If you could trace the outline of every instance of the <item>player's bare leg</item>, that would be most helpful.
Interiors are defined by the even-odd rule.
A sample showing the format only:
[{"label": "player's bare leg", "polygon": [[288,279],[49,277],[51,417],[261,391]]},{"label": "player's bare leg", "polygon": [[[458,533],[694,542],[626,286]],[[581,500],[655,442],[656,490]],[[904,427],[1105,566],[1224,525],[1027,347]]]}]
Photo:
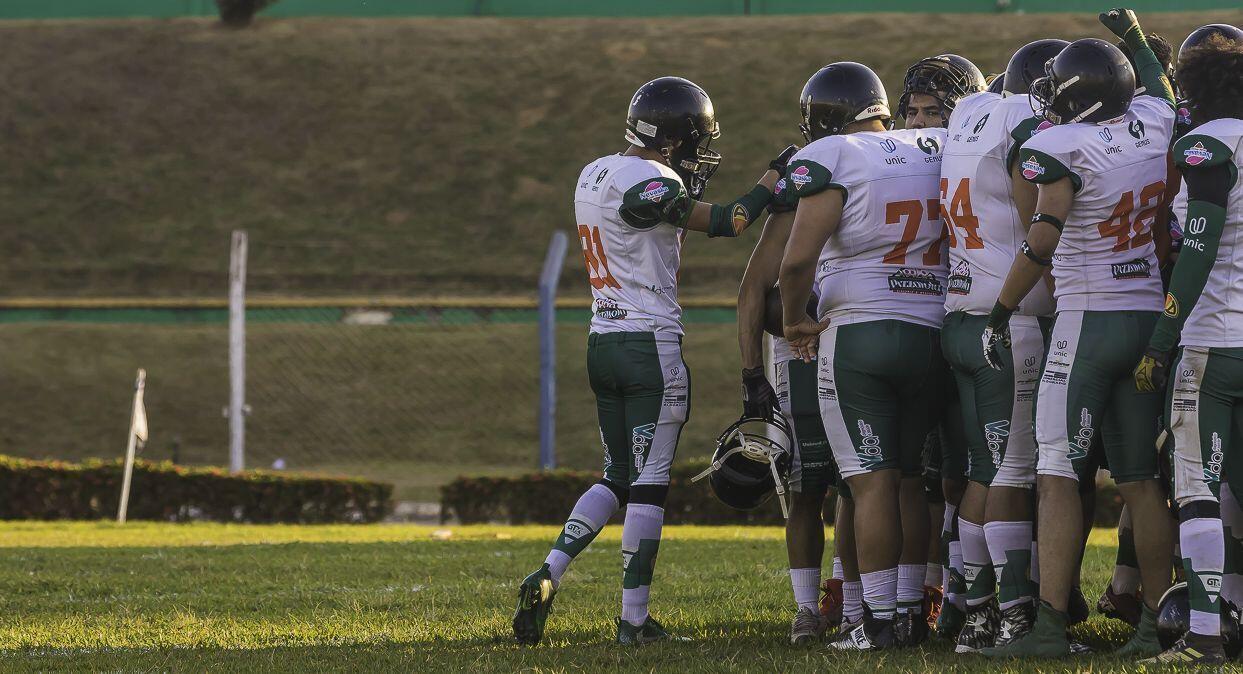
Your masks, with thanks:
[{"label": "player's bare leg", "polygon": [[1116,652],[1120,655],[1131,656],[1155,655],[1161,650],[1156,638],[1156,610],[1158,600],[1171,585],[1172,567],[1171,555],[1173,550],[1175,534],[1174,522],[1170,515],[1165,495],[1157,479],[1118,484],[1119,492],[1131,511],[1133,521],[1145,523],[1134,530],[1136,557],[1139,563],[1142,586],[1145,590],[1143,615],[1132,639]]},{"label": "player's bare leg", "polygon": [[[867,649],[887,647],[893,643],[892,624],[897,604],[897,568],[902,551],[901,527],[875,526],[875,522],[900,522],[901,510],[898,497],[901,481],[898,469],[886,469],[854,476],[847,479],[854,502],[854,533],[859,573],[863,588],[864,615],[862,628],[868,642],[862,646]],[[852,635],[847,635],[836,645],[840,648],[851,648],[848,643]]]}]

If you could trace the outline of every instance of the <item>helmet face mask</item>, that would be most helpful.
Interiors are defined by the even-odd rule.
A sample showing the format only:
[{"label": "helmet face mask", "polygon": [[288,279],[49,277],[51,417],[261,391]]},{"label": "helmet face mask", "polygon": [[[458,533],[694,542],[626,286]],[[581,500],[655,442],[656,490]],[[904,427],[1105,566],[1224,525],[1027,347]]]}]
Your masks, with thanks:
[{"label": "helmet face mask", "polygon": [[984,91],[987,87],[982,73],[968,60],[955,54],[944,54],[938,56],[922,59],[909,68],[904,78],[903,93],[899,100],[898,110],[899,116],[906,118],[912,95],[921,94],[930,96],[936,100],[941,107],[943,123],[948,123],[949,116],[959,99],[970,94]]},{"label": "helmet face mask", "polygon": [[771,419],[755,417],[743,417],[729,427],[718,438],[710,467],[693,478],[692,482],[708,477],[713,492],[723,504],[739,510],[753,510],[768,500],[776,491],[784,515],[788,517],[788,508],[785,497],[793,435],[784,417],[778,413]]}]

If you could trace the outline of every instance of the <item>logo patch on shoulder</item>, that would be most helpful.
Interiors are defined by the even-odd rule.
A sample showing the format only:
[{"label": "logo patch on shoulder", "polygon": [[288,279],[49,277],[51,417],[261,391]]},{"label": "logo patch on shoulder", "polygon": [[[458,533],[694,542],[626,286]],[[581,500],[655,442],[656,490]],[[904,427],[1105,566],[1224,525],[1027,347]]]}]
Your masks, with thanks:
[{"label": "logo patch on shoulder", "polygon": [[807,166],[803,165],[797,167],[791,172],[789,177],[793,182],[796,189],[800,189],[811,182],[810,170]]},{"label": "logo patch on shoulder", "polygon": [[925,154],[932,155],[939,151],[940,147],[939,144],[935,138],[930,137],[924,138],[922,137],[917,139],[917,145]]},{"label": "logo patch on shoulder", "polygon": [[1024,179],[1032,180],[1045,173],[1046,169],[1038,162],[1034,156],[1030,156],[1020,164]]},{"label": "logo patch on shoulder", "polygon": [[1164,313],[1167,317],[1176,318],[1179,314],[1179,305],[1177,299],[1172,294],[1167,293],[1165,298]]},{"label": "logo patch on shoulder", "polygon": [[1202,142],[1197,141],[1193,146],[1184,151],[1185,163],[1190,166],[1196,166],[1206,161],[1210,160],[1213,156],[1212,152],[1205,148]]},{"label": "logo patch on shoulder", "polygon": [[660,181],[652,181],[647,184],[644,189],[639,195],[639,199],[656,203],[660,202],[665,195],[669,192],[669,187],[664,183]]},{"label": "logo patch on shoulder", "polygon": [[1054,126],[1055,125],[1047,120],[1043,120],[1034,128],[1032,132],[1032,137],[1038,133]]},{"label": "logo patch on shoulder", "polygon": [[1142,120],[1136,119],[1128,125],[1128,131],[1135,139],[1142,139],[1145,134],[1145,126]]}]

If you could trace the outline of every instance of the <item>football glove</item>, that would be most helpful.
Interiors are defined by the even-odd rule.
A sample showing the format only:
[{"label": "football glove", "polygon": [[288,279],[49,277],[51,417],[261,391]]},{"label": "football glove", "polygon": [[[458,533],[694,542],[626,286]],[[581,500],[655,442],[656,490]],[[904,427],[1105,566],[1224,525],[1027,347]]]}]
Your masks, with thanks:
[{"label": "football glove", "polygon": [[1099,14],[1099,19],[1102,24],[1118,37],[1125,39],[1128,33],[1133,30],[1139,30],[1139,22],[1133,10],[1122,8],[1115,8]]},{"label": "football glove", "polygon": [[769,169],[776,172],[784,178],[787,164],[790,160],[800,149],[798,145],[790,145],[785,149],[774,159],[769,163]]},{"label": "football glove", "polygon": [[1170,353],[1156,350],[1150,347],[1146,351],[1135,368],[1133,374],[1137,390],[1141,392],[1154,392],[1163,391],[1168,380],[1169,370]]},{"label": "football glove", "polygon": [[777,406],[777,395],[766,377],[763,366],[743,369],[743,396],[744,416],[762,418],[767,420],[773,418],[773,413]]},{"label": "football glove", "polygon": [[989,367],[999,371],[1004,369],[1005,365],[999,353],[999,348],[1004,347],[1008,349],[1011,345],[1011,337],[1009,327],[1009,319],[1014,310],[1006,307],[998,301],[989,316],[987,325],[981,337],[984,358]]}]

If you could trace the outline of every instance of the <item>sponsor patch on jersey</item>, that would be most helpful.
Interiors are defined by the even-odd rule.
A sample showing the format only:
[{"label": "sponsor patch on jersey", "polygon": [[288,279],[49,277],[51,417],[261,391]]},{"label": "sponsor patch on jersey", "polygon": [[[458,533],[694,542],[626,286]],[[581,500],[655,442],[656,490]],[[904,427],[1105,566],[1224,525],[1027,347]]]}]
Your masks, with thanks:
[{"label": "sponsor patch on jersey", "polygon": [[798,166],[791,172],[789,177],[793,182],[796,189],[800,189],[805,185],[809,184],[812,180],[810,173],[810,169],[806,166]]},{"label": "sponsor patch on jersey", "polygon": [[1151,278],[1151,264],[1147,259],[1140,258],[1127,262],[1110,264],[1113,277],[1119,280],[1128,279]]},{"label": "sponsor patch on jersey", "polygon": [[1171,318],[1176,318],[1179,314],[1179,304],[1176,298],[1172,294],[1167,292],[1165,299],[1164,310],[1164,315]]},{"label": "sponsor patch on jersey", "polygon": [[932,272],[924,270],[904,268],[892,274],[887,278],[890,292],[913,294],[944,296],[944,289],[941,283]]},{"label": "sponsor patch on jersey", "polygon": [[1113,137],[1110,128],[1104,128],[1098,131],[1098,135],[1104,142],[1112,142]]},{"label": "sponsor patch on jersey", "polygon": [[969,295],[972,283],[971,268],[969,263],[965,260],[958,263],[951,271],[948,280],[948,287],[947,292],[950,294]]},{"label": "sponsor patch on jersey", "polygon": [[665,195],[670,191],[669,187],[664,183],[660,181],[652,181],[647,184],[644,189],[639,195],[639,199],[656,203],[660,202]]},{"label": "sponsor patch on jersey", "polygon": [[595,300],[594,307],[594,312],[596,316],[606,320],[624,320],[628,314],[627,310],[619,306],[616,301],[608,299],[601,298]]},{"label": "sponsor patch on jersey", "polygon": [[897,147],[896,143],[891,139],[885,139],[879,144],[886,153],[892,153],[896,151]]},{"label": "sponsor patch on jersey", "polygon": [[746,208],[741,204],[737,204],[733,207],[731,216],[732,222],[736,230],[746,227],[750,220],[749,214]]},{"label": "sponsor patch on jersey", "polygon": [[1128,132],[1137,140],[1142,139],[1145,135],[1145,126],[1142,120],[1137,119],[1128,124]]},{"label": "sponsor patch on jersey", "polygon": [[974,127],[973,132],[976,134],[980,133],[983,128],[986,124],[988,120],[991,113],[986,113],[977,123]]},{"label": "sponsor patch on jersey", "polygon": [[1046,169],[1038,162],[1034,156],[1030,156],[1020,164],[1021,168],[1022,174],[1025,179],[1032,180],[1045,173]]},{"label": "sponsor patch on jersey", "polygon": [[932,155],[938,152],[940,148],[939,144],[935,138],[929,137],[926,138],[922,137],[917,139],[917,145],[925,154]]},{"label": "sponsor patch on jersey", "polygon": [[1182,125],[1191,126],[1191,114],[1189,108],[1184,105],[1179,107],[1176,116],[1177,122]]},{"label": "sponsor patch on jersey", "polygon": [[1193,146],[1184,151],[1185,163],[1190,166],[1196,166],[1206,161],[1210,160],[1213,156],[1212,152],[1205,147],[1202,142],[1197,141]]},{"label": "sponsor patch on jersey", "polygon": [[778,197],[785,191],[787,183],[787,178],[780,178],[775,185],[773,192],[774,198]]},{"label": "sponsor patch on jersey", "polygon": [[1038,133],[1054,126],[1055,125],[1047,120],[1043,120],[1034,128],[1031,135],[1034,136]]}]

